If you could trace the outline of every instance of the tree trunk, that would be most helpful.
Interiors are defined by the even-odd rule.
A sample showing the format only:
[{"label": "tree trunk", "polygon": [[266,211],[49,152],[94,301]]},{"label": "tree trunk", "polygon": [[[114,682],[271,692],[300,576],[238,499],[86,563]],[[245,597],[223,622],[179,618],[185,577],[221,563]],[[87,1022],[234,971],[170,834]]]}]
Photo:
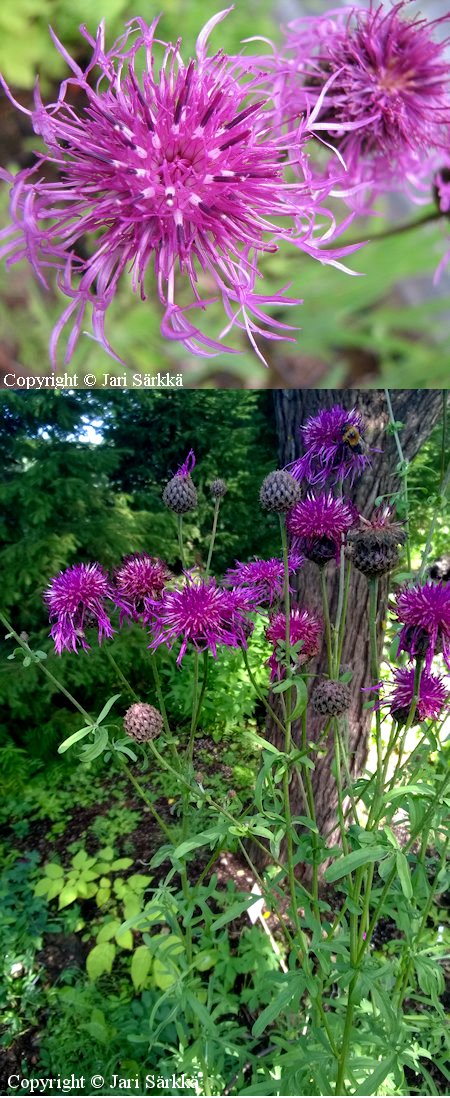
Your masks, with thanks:
[{"label": "tree trunk", "polygon": [[[340,391],[307,389],[303,390],[279,390],[274,392],[275,415],[279,441],[279,466],[283,467],[303,453],[300,427],[308,417],[337,404],[349,409],[356,406],[362,413],[367,425],[365,437],[370,447],[378,448],[381,452],[372,454],[372,468],[363,475],[349,494],[362,514],[370,519],[377,497],[395,492],[401,483],[396,469],[399,460],[394,437],[385,433],[389,415],[383,390],[346,390]],[[352,706],[349,714],[350,748],[353,776],[360,774],[366,762],[370,715],[363,707],[366,696],[360,688],[370,686],[368,623],[368,580],[354,568],[352,572],[342,663],[352,669]],[[430,434],[438,419],[442,405],[442,395],[440,390],[397,390],[390,393],[395,419],[403,424],[400,435],[405,460],[411,461]],[[319,829],[323,835],[328,835],[330,844],[336,840],[336,791],[331,769],[333,742],[330,737],[323,756],[317,760],[313,776],[313,783]],[[298,574],[297,597],[300,603],[321,612],[321,596],[318,566],[307,562]],[[326,571],[331,619],[336,613],[338,590],[338,569],[330,562]],[[386,580],[380,583],[379,612],[378,616],[380,640],[386,615],[388,586]],[[308,715],[308,738],[314,741],[323,725],[323,718],[315,718],[310,709]],[[291,786],[292,809],[294,814],[305,812],[294,777]],[[308,666],[308,671],[319,672],[327,667],[325,640],[317,661]],[[282,749],[281,733],[270,719],[267,728],[268,738]],[[294,741],[298,742],[298,728],[293,728]],[[271,704],[276,706],[276,698],[272,695]]]}]

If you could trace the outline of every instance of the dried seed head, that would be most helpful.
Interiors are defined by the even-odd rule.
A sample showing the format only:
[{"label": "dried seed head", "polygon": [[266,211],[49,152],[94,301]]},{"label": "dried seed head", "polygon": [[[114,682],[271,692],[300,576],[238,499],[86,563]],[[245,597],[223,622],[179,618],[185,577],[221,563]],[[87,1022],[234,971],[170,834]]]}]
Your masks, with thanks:
[{"label": "dried seed head", "polygon": [[260,491],[260,501],[263,508],[271,512],[280,513],[288,512],[301,497],[301,485],[285,470],[276,470],[268,475],[263,482]]},{"label": "dried seed head", "polygon": [[127,711],[124,717],[124,727],[127,735],[139,743],[147,742],[159,736],[163,728],[163,719],[161,713],[155,708],[148,704],[139,702],[132,705]]},{"label": "dried seed head", "polygon": [[317,685],[312,696],[312,707],[315,713],[326,716],[340,716],[349,709],[351,701],[351,693],[348,685],[337,681],[325,680]]}]

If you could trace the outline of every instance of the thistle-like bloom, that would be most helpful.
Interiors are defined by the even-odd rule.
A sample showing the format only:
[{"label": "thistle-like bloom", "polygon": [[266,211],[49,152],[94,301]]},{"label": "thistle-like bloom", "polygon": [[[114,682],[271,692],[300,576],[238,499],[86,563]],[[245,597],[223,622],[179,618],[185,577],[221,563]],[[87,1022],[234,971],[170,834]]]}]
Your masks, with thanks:
[{"label": "thistle-like bloom", "polygon": [[336,498],[328,491],[315,497],[311,494],[294,506],[287,516],[287,527],[299,549],[304,553],[305,557],[321,565],[334,558],[339,561],[342,540],[348,532],[358,521],[358,513],[351,502],[342,498]]},{"label": "thistle-like bloom", "polygon": [[[236,561],[236,566],[225,573],[223,581],[225,585],[237,585],[246,589],[251,601],[256,605],[264,603],[272,604],[276,598],[282,597],[284,586],[284,563],[282,559],[272,558],[268,560],[257,559],[244,563]],[[295,573],[302,565],[305,560],[300,553],[294,551],[289,554],[288,560],[289,574]]]},{"label": "thistle-like bloom", "polygon": [[289,26],[279,68],[285,75],[283,85],[283,107],[287,117],[295,111],[313,110],[327,84],[315,128],[322,131],[326,142],[337,147],[345,163],[343,176],[350,185],[369,183],[375,191],[383,192],[422,172],[423,164],[431,149],[448,147],[448,127],[450,119],[450,77],[446,50],[448,43],[437,40],[434,29],[445,19],[430,21],[421,17],[407,19],[407,0],[402,0],[388,8],[371,0],[368,10],[352,4],[320,16],[296,20]]},{"label": "thistle-like bloom", "polygon": [[[266,314],[266,306],[299,304],[280,292],[256,293],[260,256],[277,251],[282,241],[291,239],[310,254],[316,252],[313,237],[317,196],[299,184],[294,198],[283,174],[287,135],[281,137],[274,125],[270,78],[242,56],[207,55],[210,31],[229,13],[223,10],[209,20],[197,39],[196,57],[185,64],[180,53],[181,41],[171,45],[156,37],[158,18],[148,26],[142,18],[133,19],[111,49],[105,52],[103,24],[94,39],[83,26],[80,31],[92,48],[92,59],[83,71],[52,32],[53,41],[72,72],[62,84],[56,102],[45,107],[37,87],[31,119],[36,134],[44,140],[49,152],[38,157],[37,164],[14,177],[3,171],[2,177],[11,183],[11,227],[2,234],[7,240],[1,252],[11,263],[26,258],[44,285],[46,268],[56,268],[59,286],[70,301],[53,332],[50,347],[52,363],[56,364],[58,340],[66,324],[71,326],[64,362],[69,362],[81,331],[87,309],[92,309],[94,338],[115,357],[105,334],[105,317],[123,273],[131,272],[133,289],[143,299],[156,292],[164,311],[161,330],[166,339],[179,341],[192,353],[208,356],[231,350],[221,340],[234,325],[246,332],[257,354],[256,335],[279,340],[292,328]],[[212,299],[222,301],[227,320],[218,342],[201,332],[191,318],[193,309],[205,309]],[[331,252],[321,254],[321,262],[332,261]],[[92,86],[94,69],[100,74]],[[187,293],[178,298],[183,283]]]},{"label": "thistle-like bloom", "polygon": [[[383,692],[383,700],[378,703],[378,707],[382,708],[386,707],[394,719],[400,724],[405,724],[408,718],[413,700],[414,692],[415,671],[414,667],[407,667],[394,670],[392,683],[381,684]],[[442,677],[431,674],[423,669],[420,680],[419,693],[415,714],[415,723],[419,723],[427,719],[436,720],[448,698],[449,691]]]},{"label": "thistle-like bloom", "polygon": [[182,643],[177,661],[180,665],[189,643],[198,651],[210,650],[216,659],[217,647],[223,645],[230,647],[246,647],[245,620],[239,605],[240,600],[231,592],[226,591],[219,587],[214,578],[203,580],[186,573],[183,588],[176,590],[165,589],[160,599],[151,603],[151,634],[152,638],[149,648],[154,650],[164,643],[170,650],[179,639]]},{"label": "thistle-like bloom", "polygon": [[[295,661],[298,666],[302,666],[319,653],[323,631],[323,624],[320,618],[313,612],[305,608],[294,607],[290,613],[290,647],[296,645],[301,642],[300,650],[295,654]],[[284,645],[286,640],[286,619],[283,611],[275,614],[266,630],[266,639],[274,645],[274,651],[267,662],[271,670],[271,679],[283,678],[285,674],[285,666],[279,652],[279,644]]]},{"label": "thistle-like bloom", "polygon": [[296,480],[306,479],[309,483],[322,487],[328,482],[334,483],[349,478],[351,483],[370,465],[371,461],[368,450],[363,438],[364,421],[360,413],[355,409],[348,411],[340,406],[334,406],[330,409],[321,410],[316,416],[311,416],[302,428],[305,451],[303,456],[286,467]]},{"label": "thistle-like bloom", "polygon": [[398,620],[402,626],[399,639],[399,651],[405,650],[413,657],[425,659],[425,669],[429,672],[436,649],[441,648],[446,664],[450,671],[450,583],[434,583],[429,581],[424,584],[418,584],[411,587],[404,587],[397,596],[394,611]]},{"label": "thistle-like bloom", "polygon": [[148,603],[158,598],[162,592],[169,578],[169,571],[163,562],[144,553],[128,555],[117,570],[115,574],[115,582],[114,601],[120,612],[120,625],[125,618],[131,621],[147,620],[148,615],[147,610]]},{"label": "thistle-like bloom", "polygon": [[112,637],[113,629],[105,608],[105,600],[113,597],[112,587],[107,574],[98,563],[75,565],[60,573],[52,580],[48,589],[43,595],[49,609],[50,620],[57,619],[51,628],[51,635],[55,644],[55,650],[59,654],[65,649],[76,651],[78,643],[85,649],[89,648],[85,638],[85,629],[94,625],[98,625],[98,641],[100,645],[104,637]]}]

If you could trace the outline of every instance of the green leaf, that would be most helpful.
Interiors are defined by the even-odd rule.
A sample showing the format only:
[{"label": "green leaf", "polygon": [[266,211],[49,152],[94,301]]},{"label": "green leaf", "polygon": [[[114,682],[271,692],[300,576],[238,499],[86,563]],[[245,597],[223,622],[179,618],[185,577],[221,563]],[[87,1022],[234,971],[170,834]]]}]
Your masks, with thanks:
[{"label": "green leaf", "polygon": [[111,973],[112,967],[116,952],[116,947],[111,942],[103,942],[95,946],[90,952],[87,957],[86,964],[87,973],[89,978],[94,981],[102,975],[106,973]]},{"label": "green leaf", "polygon": [[148,946],[142,945],[137,947],[133,954],[131,965],[131,978],[135,991],[140,991],[144,988],[150,971],[152,966],[152,956]]},{"label": "green leaf", "polygon": [[398,850],[396,854],[396,867],[402,890],[405,896],[409,900],[411,900],[413,895],[413,890],[409,865],[406,855],[402,851]]},{"label": "green leaf", "polygon": [[254,1024],[252,1029],[252,1033],[254,1037],[258,1038],[264,1031],[288,1006],[294,996],[295,992],[291,986],[285,986],[266,1008],[262,1012]]},{"label": "green leaf", "polygon": [[84,738],[88,733],[93,731],[94,727],[93,725],[88,725],[79,730],[62,742],[58,748],[58,753],[62,754],[70,748],[74,744]]},{"label": "green leaf", "polygon": [[85,745],[80,756],[80,757],[85,764],[92,761],[104,751],[108,744],[109,738],[107,729],[105,728],[96,731],[94,740],[91,744]]},{"label": "green leaf", "polygon": [[276,683],[272,688],[272,692],[276,694],[285,692],[293,686],[297,684],[295,680],[291,678],[285,678],[280,682]]},{"label": "green leaf", "polygon": [[223,828],[222,830],[215,827],[200,833],[191,839],[184,841],[175,848],[174,853],[174,858],[181,858],[187,853],[200,847],[220,841],[224,836]]},{"label": "green leaf", "polygon": [[127,929],[128,930],[123,930],[119,933],[116,934],[116,941],[118,946],[123,949],[129,950],[133,949],[134,942],[133,935],[131,930]]},{"label": "green leaf", "polygon": [[387,848],[379,846],[372,847],[368,846],[360,850],[356,850],[345,856],[338,859],[324,872],[324,878],[328,883],[332,883],[358,868],[362,866],[370,864],[385,857]]},{"label": "green leaf", "polygon": [[395,1065],[397,1058],[397,1054],[393,1053],[388,1059],[381,1062],[374,1071],[354,1093],[356,1096],[371,1096],[377,1093],[381,1085],[384,1081],[386,1077]]},{"label": "green leaf", "polygon": [[211,930],[214,932],[220,929],[231,921],[237,918],[253,904],[257,898],[254,894],[252,895],[248,895],[244,900],[238,901],[233,904],[211,924]]},{"label": "green leaf", "polygon": [[77,899],[78,895],[78,889],[72,885],[68,884],[62,889],[59,895],[59,910],[71,904]]},{"label": "green leaf", "polygon": [[53,879],[59,879],[64,877],[64,871],[62,866],[55,863],[47,863],[44,868],[44,871],[47,877]]},{"label": "green leaf", "polygon": [[97,944],[110,941],[116,934],[121,924],[119,919],[114,919],[102,925],[97,936]]},{"label": "green leaf", "polygon": [[293,721],[302,715],[306,708],[308,701],[308,692],[306,684],[301,678],[300,680],[296,680],[295,685],[297,693],[296,702],[293,710],[289,718]]},{"label": "green leaf", "polygon": [[133,859],[124,857],[115,860],[111,865],[111,870],[116,871],[129,868],[133,863]]},{"label": "green leaf", "polygon": [[98,727],[108,714],[115,703],[121,696],[121,694],[116,694],[109,699],[105,704],[102,710],[95,723]]}]

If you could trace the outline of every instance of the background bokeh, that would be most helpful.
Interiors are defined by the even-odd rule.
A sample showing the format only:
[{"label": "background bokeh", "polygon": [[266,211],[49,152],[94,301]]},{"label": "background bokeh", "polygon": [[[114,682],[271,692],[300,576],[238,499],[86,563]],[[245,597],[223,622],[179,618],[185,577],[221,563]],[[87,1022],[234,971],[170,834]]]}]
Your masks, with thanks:
[{"label": "background bokeh", "polygon": [[[270,288],[292,283],[292,295],[304,298],[304,304],[289,312],[288,321],[299,327],[296,344],[269,345],[267,370],[247,348],[244,338],[237,332],[234,345],[242,348],[241,355],[204,360],[190,356],[183,348],[167,344],[160,335],[161,308],[155,298],[141,304],[124,281],[107,321],[112,342],[133,372],[182,371],[185,387],[361,386],[433,387],[447,384],[449,373],[449,320],[450,278],[444,275],[436,287],[432,276],[448,244],[448,228],[444,219],[409,233],[366,246],[350,263],[363,277],[353,278],[333,268],[325,268],[306,256],[285,250],[265,261],[264,272]],[[64,61],[54,48],[47,29],[50,23],[73,55],[83,60],[83,42],[77,28],[84,22],[92,32],[101,18],[105,19],[109,44],[120,32],[124,22],[137,13],[132,0],[102,0],[94,7],[89,0],[6,0],[0,10],[0,68],[21,104],[30,105],[37,73],[46,99],[52,100],[59,80],[66,74]],[[49,373],[48,344],[51,330],[63,307],[59,294],[43,292],[25,265],[6,271],[3,264],[0,270],[0,373]],[[212,44],[232,53],[240,48],[241,40],[256,34],[279,40],[279,25],[305,12],[317,12],[328,6],[321,1],[239,2],[215,34]],[[27,116],[16,111],[2,93],[0,100],[0,163],[11,169],[29,166],[38,143],[29,126]],[[165,0],[160,34],[171,41],[182,35],[184,57],[192,53],[199,29],[220,4]],[[81,339],[69,372],[92,373],[99,379],[122,372],[106,354],[86,337]],[[426,213],[422,206],[417,210],[398,194],[381,204],[376,231]],[[445,2],[412,3],[411,13],[420,11],[430,19],[447,13]],[[212,307],[208,312],[205,329],[215,337],[224,321]],[[0,221],[6,225],[8,218],[7,186],[0,187]],[[150,3],[143,3],[138,13],[149,21],[156,12]],[[257,43],[244,46],[244,50],[258,50]],[[361,239],[367,237],[367,224],[361,227]],[[445,35],[445,25],[436,30]]]}]

